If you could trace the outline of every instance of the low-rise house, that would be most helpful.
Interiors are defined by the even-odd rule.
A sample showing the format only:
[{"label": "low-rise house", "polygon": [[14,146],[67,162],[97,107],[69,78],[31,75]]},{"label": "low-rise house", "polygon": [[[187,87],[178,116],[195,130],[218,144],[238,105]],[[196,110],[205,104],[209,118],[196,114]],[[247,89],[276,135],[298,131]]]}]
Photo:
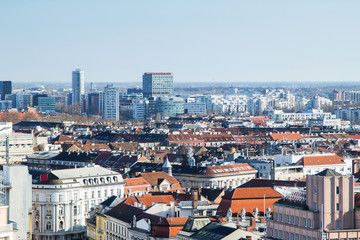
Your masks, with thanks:
[{"label": "low-rise house", "polygon": [[178,192],[182,190],[182,188],[179,182],[175,177],[171,176],[163,171],[158,171],[160,172],[155,172],[141,173],[141,177],[145,179],[151,186],[152,191],[163,192],[171,191]]},{"label": "low-rise house", "polygon": [[351,159],[348,163],[344,161],[344,158],[334,154],[324,154],[322,155],[312,155],[304,156],[299,160],[297,164],[303,166],[303,169],[304,175],[313,175],[318,173],[326,169],[331,169],[345,175],[348,174],[352,174],[352,164]]},{"label": "low-rise house", "polygon": [[140,196],[148,194],[152,189],[151,184],[144,179],[146,178],[141,177],[137,177],[135,178],[130,178],[124,179],[125,186],[124,187],[124,195],[125,197],[136,196]]}]

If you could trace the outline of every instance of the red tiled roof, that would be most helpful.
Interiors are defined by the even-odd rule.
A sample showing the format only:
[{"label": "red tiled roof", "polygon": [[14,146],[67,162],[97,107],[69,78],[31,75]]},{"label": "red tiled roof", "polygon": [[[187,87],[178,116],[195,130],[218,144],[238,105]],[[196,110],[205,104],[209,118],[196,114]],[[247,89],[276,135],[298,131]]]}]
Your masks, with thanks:
[{"label": "red tiled roof", "polygon": [[245,210],[248,214],[252,214],[253,210],[257,207],[259,212],[264,212],[264,200],[265,202],[265,210],[268,206],[273,210],[273,203],[274,203],[282,198],[282,195],[270,187],[261,187],[257,188],[255,187],[253,188],[237,188],[232,191],[225,194],[219,205],[217,213],[222,216],[225,216],[229,208],[231,208],[232,213],[240,215],[243,208],[245,208]]},{"label": "red tiled roof", "polygon": [[224,133],[219,133],[221,134],[202,134],[201,136],[205,142],[222,142],[235,141],[235,140],[232,135]]},{"label": "red tiled roof", "polygon": [[304,137],[299,133],[273,133],[269,135],[271,136],[273,140],[294,140],[301,139]]},{"label": "red tiled roof", "polygon": [[346,164],[345,163],[343,158],[337,155],[325,155],[321,156],[305,156],[301,158],[298,162],[298,164],[305,166],[324,165],[342,164]]},{"label": "red tiled roof", "polygon": [[162,171],[159,172],[153,172],[145,173],[141,173],[141,176],[153,186],[156,186],[158,183],[158,179],[165,179],[172,184],[180,183],[172,176],[169,176],[169,175]]},{"label": "red tiled roof", "polygon": [[174,202],[175,205],[177,205],[177,203],[173,196],[171,195],[155,195],[147,194],[147,195],[135,197],[130,197],[124,200],[124,203],[134,206],[135,202],[139,203],[147,208],[151,206],[155,203],[164,203],[168,205],[170,205],[170,202]]},{"label": "red tiled roof", "polygon": [[169,142],[204,142],[200,135],[192,134],[171,134],[168,136]]},{"label": "red tiled roof", "polygon": [[151,185],[142,177],[138,177],[134,178],[124,179],[125,184],[124,189],[125,195],[139,191],[143,192],[147,192],[151,190]]},{"label": "red tiled roof", "polygon": [[256,199],[260,198],[263,199],[265,195],[265,198],[271,198],[282,197],[282,195],[281,194],[270,187],[258,187],[250,188],[252,187],[248,188],[236,188],[233,193],[231,199]]}]

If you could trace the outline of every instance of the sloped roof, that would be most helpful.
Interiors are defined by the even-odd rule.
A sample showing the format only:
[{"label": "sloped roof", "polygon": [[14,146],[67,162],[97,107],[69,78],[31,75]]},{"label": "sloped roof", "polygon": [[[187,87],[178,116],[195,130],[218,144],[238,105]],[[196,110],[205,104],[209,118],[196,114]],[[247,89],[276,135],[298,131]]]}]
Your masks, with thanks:
[{"label": "sloped roof", "polygon": [[105,214],[112,217],[127,223],[131,223],[134,215],[136,216],[144,212],[143,211],[143,210],[139,208],[126,204],[123,202],[113,208]]},{"label": "sloped roof", "polygon": [[104,201],[100,203],[102,205],[108,207],[114,207],[122,202],[122,200],[118,197],[114,195],[110,197]]},{"label": "sloped roof", "polygon": [[299,133],[273,133],[269,135],[271,136],[273,140],[294,140],[301,139],[304,137]]},{"label": "sloped roof", "polygon": [[278,180],[262,179],[258,178],[256,179],[252,179],[238,187],[239,188],[259,187],[269,187],[274,188],[275,186],[294,187],[306,187],[306,182],[304,181],[292,181],[282,180]]},{"label": "sloped roof", "polygon": [[341,176],[343,175],[331,169],[326,169],[316,174],[316,176],[327,176],[332,177]]},{"label": "sloped roof", "polygon": [[170,205],[170,202],[174,202],[175,205],[177,205],[177,203],[173,196],[171,195],[156,195],[146,194],[148,195],[134,197],[134,196],[128,198],[124,200],[124,203],[131,205],[134,205],[134,203],[140,203],[141,205],[145,205],[146,208],[150,207],[155,203],[165,203],[166,205]]},{"label": "sloped roof", "polygon": [[225,238],[232,233],[238,229],[234,228],[218,224],[214,223],[209,223],[198,231],[190,236],[191,239],[199,239],[216,240],[220,240]]},{"label": "sloped roof", "polygon": [[222,194],[224,190],[222,189],[214,189],[206,188],[202,188],[200,192],[200,194],[210,201],[213,201],[221,195],[221,192]]},{"label": "sloped roof", "polygon": [[255,188],[238,188],[234,189],[232,195],[231,194],[231,199],[259,199],[259,198],[263,199],[265,195],[265,198],[281,198],[282,196],[280,193],[269,187],[257,187]]},{"label": "sloped roof", "polygon": [[160,179],[166,179],[170,184],[174,184],[179,183],[173,176],[169,176],[169,175],[162,171],[158,172],[153,172],[145,173],[141,173],[141,175],[145,180],[151,184],[151,186],[154,186],[158,185],[159,178]]},{"label": "sloped roof", "polygon": [[337,155],[316,155],[314,156],[305,156],[301,158],[298,162],[299,165],[308,166],[325,165],[344,164],[345,164],[343,158]]}]

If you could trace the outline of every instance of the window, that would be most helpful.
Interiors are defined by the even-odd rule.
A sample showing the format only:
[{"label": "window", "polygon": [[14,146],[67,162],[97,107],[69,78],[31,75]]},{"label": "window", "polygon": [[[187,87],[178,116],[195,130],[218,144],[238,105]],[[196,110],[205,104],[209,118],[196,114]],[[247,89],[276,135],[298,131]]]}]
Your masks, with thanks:
[{"label": "window", "polygon": [[314,202],[314,210],[317,211],[317,202]]},{"label": "window", "polygon": [[291,221],[294,226],[295,224],[295,217],[293,216],[291,216]]},{"label": "window", "polygon": [[39,222],[37,221],[35,221],[35,229],[39,229]]},{"label": "window", "polygon": [[340,189],[338,185],[336,188],[336,194],[339,194],[340,193]]},{"label": "window", "polygon": [[51,207],[48,206],[46,209],[46,214],[47,216],[51,216],[52,214]]},{"label": "window", "polygon": [[76,193],[74,193],[73,198],[73,200],[76,200],[74,201],[78,200],[78,194]]},{"label": "window", "polygon": [[47,202],[51,202],[51,194],[47,194],[46,196],[46,200]]},{"label": "window", "polygon": [[63,194],[59,194],[59,202],[63,202],[64,200],[64,195]]},{"label": "window", "polygon": [[95,198],[95,194],[94,191],[91,191],[91,198]]},{"label": "window", "polygon": [[59,224],[59,230],[63,230],[64,228],[63,221],[60,221]]},{"label": "window", "polygon": [[59,206],[59,215],[63,215],[64,210],[63,206]]},{"label": "window", "polygon": [[84,199],[87,199],[88,197],[88,192],[86,190],[84,193]]},{"label": "window", "polygon": [[88,212],[89,212],[89,208],[88,201],[86,201],[85,204],[85,211]]},{"label": "window", "polygon": [[105,188],[104,192],[104,196],[107,197],[108,195],[107,194],[107,190]]},{"label": "window", "polygon": [[39,194],[36,194],[35,197],[35,201],[37,201],[38,203],[39,199]]},{"label": "window", "polygon": [[46,230],[51,230],[52,228],[51,223],[52,222],[48,221],[46,223]]},{"label": "window", "polygon": [[304,225],[304,227],[307,227],[307,219],[305,218],[303,219]]},{"label": "window", "polygon": [[317,194],[317,187],[318,186],[314,185],[314,194]]},{"label": "window", "polygon": [[336,229],[340,229],[340,221],[338,220],[336,220]]},{"label": "window", "polygon": [[312,220],[310,219],[308,219],[308,224],[309,228],[312,228]]},{"label": "window", "polygon": [[338,203],[336,203],[336,211],[340,211],[340,204]]},{"label": "window", "polygon": [[278,214],[276,212],[275,214],[274,218],[275,216],[275,221],[278,221]]},{"label": "window", "polygon": [[101,195],[101,190],[98,190],[98,196],[100,199]]},{"label": "window", "polygon": [[78,211],[76,210],[78,210],[76,205],[75,207],[74,205],[74,215],[78,214]]},{"label": "window", "polygon": [[280,221],[283,222],[283,216],[284,215],[280,214]]}]

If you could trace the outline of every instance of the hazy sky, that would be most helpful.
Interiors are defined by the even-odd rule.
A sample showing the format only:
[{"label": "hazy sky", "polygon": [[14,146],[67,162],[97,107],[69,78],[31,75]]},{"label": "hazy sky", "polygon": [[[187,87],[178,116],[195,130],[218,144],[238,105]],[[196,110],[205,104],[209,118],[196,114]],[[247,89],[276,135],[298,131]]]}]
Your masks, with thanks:
[{"label": "hazy sky", "polygon": [[46,0],[42,1],[32,0],[19,1],[0,0],[0,79],[21,82],[39,81],[46,82],[70,82],[72,69],[79,68],[85,70],[85,82],[139,82],[143,72],[155,71],[173,72],[175,82],[201,82],[308,81],[360,81],[360,1],[304,0],[299,1],[251,0],[216,0],[163,0],[131,0],[127,1],[115,0]]}]

